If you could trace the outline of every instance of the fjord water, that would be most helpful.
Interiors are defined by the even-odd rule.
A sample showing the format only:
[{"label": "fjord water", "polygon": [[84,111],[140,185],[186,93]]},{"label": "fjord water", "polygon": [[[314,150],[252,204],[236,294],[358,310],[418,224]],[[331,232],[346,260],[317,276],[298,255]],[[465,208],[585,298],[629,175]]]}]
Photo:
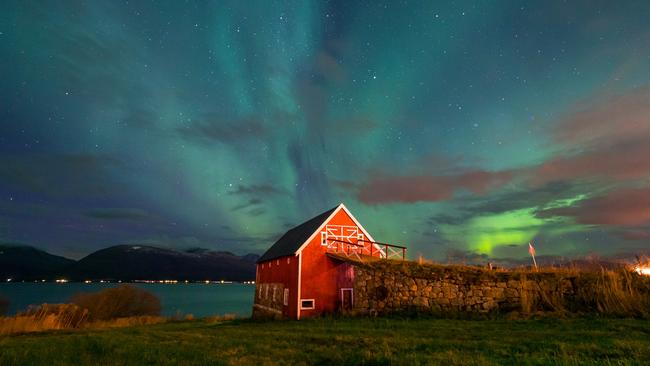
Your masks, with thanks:
[{"label": "fjord water", "polygon": [[[132,285],[148,290],[160,298],[162,305],[162,315],[168,316],[192,314],[196,317],[201,317],[230,314],[246,317],[251,315],[255,286],[250,284],[226,283],[227,284],[212,283],[208,284],[198,283],[158,284],[137,283]],[[0,296],[10,299],[10,306],[8,315],[12,315],[27,308],[30,304],[57,303],[69,302],[70,298],[77,293],[94,292],[120,285],[116,283],[47,283],[18,282],[14,283],[0,283]]]}]

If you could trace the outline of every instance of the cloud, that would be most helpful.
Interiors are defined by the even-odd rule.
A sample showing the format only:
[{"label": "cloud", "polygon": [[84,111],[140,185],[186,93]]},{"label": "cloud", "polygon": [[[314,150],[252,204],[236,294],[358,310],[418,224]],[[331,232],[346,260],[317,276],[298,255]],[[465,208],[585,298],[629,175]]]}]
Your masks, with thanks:
[{"label": "cloud", "polygon": [[564,154],[548,161],[534,169],[532,182],[537,185],[556,180],[581,179],[593,179],[608,181],[619,181],[642,178],[650,176],[650,103],[650,88],[641,88],[631,90],[625,93],[602,98],[581,104],[563,118],[554,129],[554,140],[564,146]]},{"label": "cloud", "polygon": [[200,121],[187,126],[177,128],[177,132],[182,136],[188,139],[208,143],[213,142],[228,143],[239,142],[243,140],[260,137],[264,135],[266,131],[265,127],[261,121],[253,118],[245,119],[241,119],[234,122],[229,122],[223,121],[221,117],[216,115],[207,115]]},{"label": "cloud", "polygon": [[576,222],[587,225],[630,226],[634,226],[650,224],[650,187],[639,188],[621,189],[610,192],[604,195],[583,200],[573,207],[564,207],[539,211],[536,216],[540,217],[567,216],[575,217]]},{"label": "cloud", "polygon": [[644,242],[650,241],[650,228],[633,228],[635,229],[625,230],[618,233],[621,238],[632,241],[646,241]]},{"label": "cloud", "polygon": [[122,162],[112,157],[89,154],[33,154],[29,155],[8,155],[0,156],[0,181],[5,184],[18,190],[24,190],[49,196],[65,196],[98,195],[116,191],[117,182],[111,179],[110,170],[120,166]]},{"label": "cloud", "polygon": [[128,220],[139,220],[149,218],[150,214],[146,211],[141,209],[135,208],[96,208],[84,212],[85,216],[98,219],[115,220],[119,220],[123,219]]},{"label": "cloud", "polygon": [[316,56],[314,60],[314,67],[317,72],[326,80],[330,82],[339,83],[343,82],[347,77],[345,68],[333,55],[328,52],[324,51],[320,51]]},{"label": "cloud", "polygon": [[650,135],[650,87],[632,89],[626,93],[602,98],[578,106],[555,128],[555,135],[557,140],[566,144],[578,144],[582,146],[608,146],[624,140],[635,140],[641,135],[645,136]]},{"label": "cloud", "polygon": [[259,207],[253,209],[248,212],[249,215],[254,217],[259,216],[267,212],[266,211],[264,208]]},{"label": "cloud", "polygon": [[229,192],[229,194],[234,195],[245,195],[268,196],[279,195],[289,193],[285,190],[268,184],[262,184],[258,185],[238,185],[237,190]]},{"label": "cloud", "polygon": [[253,206],[258,205],[262,203],[262,200],[257,198],[250,198],[248,201],[242,204],[236,206],[231,209],[232,212],[237,211]]},{"label": "cloud", "polygon": [[455,192],[460,189],[468,190],[478,195],[482,195],[493,189],[500,187],[512,179],[511,172],[491,172],[480,170],[472,170],[455,175],[443,176],[429,176],[425,175],[411,176],[389,176],[381,175],[372,177],[367,181],[357,186],[358,199],[362,202],[368,204],[375,204],[399,202],[404,203],[445,201],[453,198]]},{"label": "cloud", "polygon": [[458,214],[454,215],[445,213],[442,214],[438,214],[431,217],[427,220],[427,225],[459,225],[464,223],[470,216],[466,214]]},{"label": "cloud", "polygon": [[309,211],[316,207],[326,207],[331,204],[330,198],[330,186],[321,161],[323,157],[313,152],[313,148],[305,145],[299,141],[292,141],[287,148],[287,154],[292,167],[295,173],[296,179],[295,197],[305,211]]},{"label": "cloud", "polygon": [[238,185],[236,190],[229,192],[230,195],[239,196],[247,199],[246,201],[232,208],[231,211],[237,211],[249,208],[253,208],[247,211],[247,214],[254,217],[259,216],[267,212],[265,209],[258,206],[264,203],[263,197],[265,199],[280,195],[288,195],[289,193],[285,189],[276,187],[269,184],[261,184],[257,185]]},{"label": "cloud", "polygon": [[621,141],[616,146],[610,143],[606,146],[601,146],[574,156],[556,158],[544,163],[537,168],[533,180],[533,185],[538,185],[553,181],[575,179],[586,179],[612,181],[621,181],[642,178],[650,176],[650,134],[644,137]]}]

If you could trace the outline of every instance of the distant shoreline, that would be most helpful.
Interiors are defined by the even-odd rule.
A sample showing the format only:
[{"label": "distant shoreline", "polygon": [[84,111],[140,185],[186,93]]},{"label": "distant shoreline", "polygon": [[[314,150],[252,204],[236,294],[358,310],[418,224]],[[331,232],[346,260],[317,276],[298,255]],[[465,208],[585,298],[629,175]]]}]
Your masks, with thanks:
[{"label": "distant shoreline", "polygon": [[45,283],[49,284],[53,283],[60,284],[66,284],[70,283],[79,284],[117,283],[116,284],[122,283],[161,284],[247,284],[254,285],[256,281],[239,281],[217,280],[87,280],[83,281],[63,280],[21,280],[17,281],[11,280],[7,280],[0,282],[0,284],[34,283]]}]

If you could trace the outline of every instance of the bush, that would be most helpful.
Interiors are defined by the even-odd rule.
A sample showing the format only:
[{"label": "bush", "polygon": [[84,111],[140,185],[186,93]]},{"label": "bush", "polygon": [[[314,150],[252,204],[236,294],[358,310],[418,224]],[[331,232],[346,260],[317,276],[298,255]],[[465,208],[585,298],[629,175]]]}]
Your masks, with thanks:
[{"label": "bush", "polygon": [[131,285],[122,285],[118,287],[106,289],[95,293],[84,293],[78,294],[72,297],[71,302],[89,310],[89,318],[94,321],[99,320],[106,320],[125,317],[140,316],[146,315],[151,316],[159,316],[161,311],[161,302],[157,297],[148,291]]},{"label": "bush", "polygon": [[9,301],[7,298],[1,297],[0,298],[0,316],[3,316],[7,314],[9,307],[10,302]]}]

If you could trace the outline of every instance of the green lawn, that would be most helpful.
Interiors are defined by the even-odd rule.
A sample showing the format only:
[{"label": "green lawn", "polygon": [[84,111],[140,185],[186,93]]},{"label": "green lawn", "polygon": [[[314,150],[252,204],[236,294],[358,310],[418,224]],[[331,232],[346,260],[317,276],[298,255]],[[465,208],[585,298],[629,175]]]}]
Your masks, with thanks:
[{"label": "green lawn", "polygon": [[210,324],[201,320],[169,323],[157,325],[105,330],[88,330],[41,333],[0,338],[0,365],[170,365],[213,364],[257,365],[292,364],[373,364],[413,365],[422,364],[493,365],[589,364],[620,365],[650,364],[650,320],[612,319],[476,320],[369,318],[341,319],[259,322],[243,320]]}]

